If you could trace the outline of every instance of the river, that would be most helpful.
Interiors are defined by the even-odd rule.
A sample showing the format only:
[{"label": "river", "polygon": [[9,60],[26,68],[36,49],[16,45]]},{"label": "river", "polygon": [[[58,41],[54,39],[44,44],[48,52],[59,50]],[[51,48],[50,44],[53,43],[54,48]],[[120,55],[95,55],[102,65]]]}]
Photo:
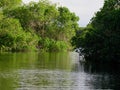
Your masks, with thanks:
[{"label": "river", "polygon": [[98,65],[93,66],[88,64],[86,64],[83,62],[79,62],[79,58],[78,54],[74,52],[50,53],[43,52],[43,53],[34,52],[30,52],[28,53],[0,53],[0,90],[97,90],[95,89],[103,90],[101,89],[115,90],[113,89],[119,90],[120,86],[120,75],[118,71],[115,71],[109,67],[105,67],[101,66],[102,68],[96,66]]}]

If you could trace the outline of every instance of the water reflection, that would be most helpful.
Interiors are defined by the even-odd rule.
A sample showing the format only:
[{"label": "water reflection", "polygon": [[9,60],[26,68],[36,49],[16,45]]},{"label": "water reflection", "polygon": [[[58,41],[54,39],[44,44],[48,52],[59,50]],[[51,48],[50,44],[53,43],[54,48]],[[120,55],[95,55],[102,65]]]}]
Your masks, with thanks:
[{"label": "water reflection", "polygon": [[102,89],[110,89],[119,90],[120,86],[120,69],[119,71],[120,66],[116,64],[117,65],[111,64],[108,65],[104,64],[101,66],[102,65],[91,63],[93,64],[89,63],[85,63],[81,65],[84,65],[84,70],[86,74],[87,72],[90,76],[89,77],[91,78],[89,82],[85,82],[88,83],[92,86],[94,87],[92,88],[99,89],[101,88]]},{"label": "water reflection", "polygon": [[120,87],[120,76],[118,68],[117,71],[114,71],[113,66],[105,66],[107,65],[100,66],[95,64],[91,64],[82,62],[79,62],[78,54],[76,53],[69,53],[65,52],[67,53],[0,53],[0,90],[88,90],[93,89],[91,90],[98,89],[119,89]]}]

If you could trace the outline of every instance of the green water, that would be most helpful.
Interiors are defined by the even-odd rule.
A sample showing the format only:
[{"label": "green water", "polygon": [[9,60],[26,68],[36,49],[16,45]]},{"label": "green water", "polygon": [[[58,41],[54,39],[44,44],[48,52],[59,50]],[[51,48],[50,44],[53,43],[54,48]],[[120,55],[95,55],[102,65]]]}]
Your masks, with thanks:
[{"label": "green water", "polygon": [[31,52],[33,53],[0,53],[0,90],[82,90],[107,89],[113,89],[117,88],[118,89],[120,85],[120,75],[111,73],[107,73],[104,71],[96,72],[96,69],[91,66],[87,66],[83,63],[78,62],[79,60],[78,54],[76,53],[71,52],[57,53],[35,53]]},{"label": "green water", "polygon": [[[72,68],[71,66],[71,62],[70,57],[69,58],[70,53],[1,53],[0,56],[0,90],[5,90],[28,89],[43,88],[47,86],[48,87],[52,87],[53,84],[59,83],[59,81],[53,80],[58,77],[56,75],[60,73],[61,75],[61,76],[66,77],[67,74],[63,75],[62,74],[64,72],[70,72]],[[68,82],[66,81],[65,81],[66,83]]]}]

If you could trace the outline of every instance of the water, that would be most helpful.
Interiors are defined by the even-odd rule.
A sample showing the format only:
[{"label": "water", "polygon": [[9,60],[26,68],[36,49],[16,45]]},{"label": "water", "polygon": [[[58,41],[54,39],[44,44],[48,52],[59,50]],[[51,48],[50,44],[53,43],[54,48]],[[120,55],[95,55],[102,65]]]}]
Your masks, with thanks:
[{"label": "water", "polygon": [[70,52],[68,53],[35,53],[31,52],[33,53],[0,53],[0,90],[97,90],[95,89],[103,90],[101,89],[115,90],[113,89],[119,90],[120,86],[120,78],[119,69],[118,67],[118,71],[115,71],[111,68],[102,66],[102,68],[97,65],[94,65],[86,64],[83,62],[79,62],[79,58],[77,53]]}]

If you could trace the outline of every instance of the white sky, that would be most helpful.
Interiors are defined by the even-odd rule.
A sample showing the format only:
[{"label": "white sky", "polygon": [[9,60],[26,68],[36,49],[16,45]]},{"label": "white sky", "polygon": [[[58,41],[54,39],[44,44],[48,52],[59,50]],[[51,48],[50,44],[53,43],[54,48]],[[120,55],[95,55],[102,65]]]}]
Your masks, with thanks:
[{"label": "white sky", "polygon": [[[73,0],[49,0],[52,1],[54,3],[58,3],[59,6],[66,6],[71,12],[75,12],[77,16],[79,16],[80,19],[79,24],[82,28],[83,27],[87,25],[92,17],[93,17],[96,12],[100,10],[99,9],[103,6],[104,0],[75,0],[77,1]],[[23,0],[24,2],[35,1],[40,1],[38,0]]]}]

